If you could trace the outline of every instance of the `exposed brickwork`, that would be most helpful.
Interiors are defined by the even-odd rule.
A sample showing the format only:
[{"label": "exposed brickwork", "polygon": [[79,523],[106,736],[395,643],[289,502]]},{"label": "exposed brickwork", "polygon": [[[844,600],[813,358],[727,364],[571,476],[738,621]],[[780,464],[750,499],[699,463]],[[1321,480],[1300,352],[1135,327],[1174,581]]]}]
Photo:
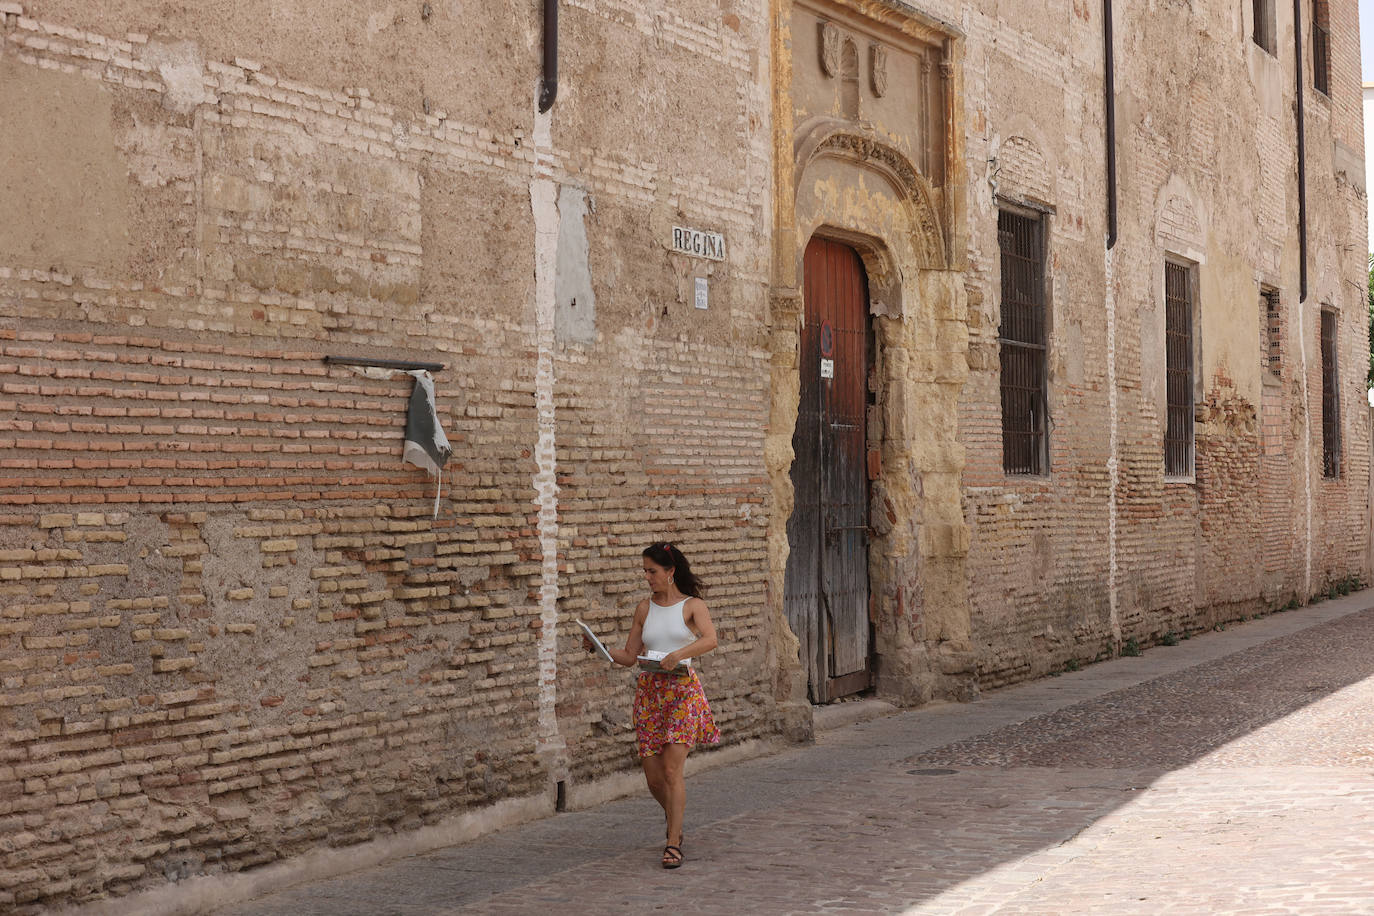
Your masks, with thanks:
[{"label": "exposed brickwork", "polygon": [[[1221,0],[1168,11],[1117,5],[1120,240],[1105,256],[1101,19],[1095,4],[1055,4],[1008,20],[1007,3],[930,0],[925,20],[882,0],[657,6],[633,0],[564,4],[564,89],[552,116],[533,114],[539,26],[533,7],[502,19],[472,3],[374,12],[321,0],[308,27],[260,0],[224,4],[223,20],[134,0],[113,0],[74,14],[59,2],[0,3],[0,159],[23,179],[0,190],[0,756],[0,909],[33,912],[412,830],[511,796],[538,796],[632,767],[628,677],[581,652],[572,617],[622,640],[642,589],[638,552],[648,540],[673,539],[704,574],[722,645],[699,663],[726,742],[811,731],[805,681],[782,609],[801,285],[798,256],[814,230],[851,240],[864,259],[875,317],[870,420],[874,547],[870,563],[878,690],[903,701],[962,695],[1310,596],[1352,576],[1367,578],[1370,413],[1364,409],[1363,195],[1343,169],[1361,146],[1354,2],[1332,3],[1332,98],[1307,97],[1309,295],[1298,292],[1292,47],[1267,56]],[[998,199],[1049,207],[1049,473],[1019,478],[1001,470]],[[1195,473],[1163,475],[1164,258],[1196,264]],[[328,353],[437,361],[438,412],[453,447],[436,518],[433,480],[399,461],[410,382],[325,365]],[[816,25],[840,12],[853,35],[890,44],[889,72],[849,83],[869,120],[834,127]],[[1343,474],[1323,479],[1319,313],[1338,312]],[[712,262],[669,250],[675,224],[723,234],[728,257]],[[1279,291],[1277,375],[1261,365],[1272,336],[1254,312],[1260,285]]]},{"label": "exposed brickwork", "polygon": [[[773,733],[772,717],[759,714],[772,704],[755,679],[725,673],[763,671],[767,638],[759,612],[767,566],[761,532],[767,523],[762,474],[749,456],[760,454],[767,400],[763,353],[707,358],[680,343],[653,347],[644,372],[619,378],[645,437],[640,448],[630,448],[592,399],[569,398],[565,423],[560,428],[560,553],[566,568],[560,579],[560,609],[577,615],[611,640],[622,644],[631,621],[625,611],[641,598],[642,583],[624,572],[638,567],[640,549],[651,541],[668,539],[681,546],[696,567],[709,574],[707,598],[721,638],[721,648],[699,661],[719,726],[735,741]],[[573,777],[589,778],[626,762],[628,715],[623,678],[603,679],[604,662],[576,655],[567,661],[588,686],[560,705],[560,715],[576,720],[569,728]],[[614,370],[584,364],[565,364],[560,372],[570,390],[592,391],[614,376]],[[697,392],[711,392],[703,404]]]},{"label": "exposed brickwork", "polygon": [[442,410],[457,452],[443,518],[429,520],[430,481],[395,466],[409,383],[370,381],[322,368],[317,354],[86,333],[6,332],[4,398],[13,429],[4,445],[0,650],[6,735],[6,824],[28,838],[6,868],[50,860],[42,882],[10,870],[14,900],[59,899],[136,885],[152,876],[246,867],[330,842],[350,842],[423,823],[455,808],[540,789],[541,770],[526,740],[536,689],[519,669],[531,658],[530,579],[538,567],[526,512],[505,496],[529,478],[525,460],[481,439],[501,417],[518,431],[532,412],[527,401],[484,410],[475,392],[461,415]]},{"label": "exposed brickwork", "polygon": [[[961,400],[960,430],[969,454],[964,479],[970,538],[970,599],[981,683],[996,685],[1113,651],[1115,636],[1142,642],[1297,601],[1351,576],[1367,578],[1368,417],[1361,409],[1366,348],[1361,257],[1363,200],[1331,158],[1332,140],[1357,150],[1361,143],[1354,3],[1333,3],[1333,95],[1329,101],[1307,90],[1307,188],[1310,256],[1308,296],[1301,304],[1296,264],[1296,163],[1291,40],[1271,58],[1236,31],[1232,6],[1207,2],[1161,16],[1131,4],[1116,7],[1120,234],[1110,289],[1104,284],[1102,196],[1079,190],[1103,183],[1101,12],[1078,5],[1010,22],[983,8],[969,10],[965,84],[970,127],[970,375]],[[1002,473],[997,334],[1000,299],[995,204],[984,188],[1011,198],[1028,197],[1050,204],[1050,474],[1016,478]],[[1198,262],[1195,474],[1185,481],[1163,478],[1163,261],[1166,255]],[[1318,308],[1325,303],[1339,308],[1345,467],[1339,480],[1321,478],[1321,388]],[[1119,461],[1116,538],[1109,536],[1107,460]],[[1261,284],[1280,293],[1277,321],[1254,317]],[[1104,310],[1115,308],[1115,378],[1107,376]],[[1050,180],[1024,175],[1029,136]],[[1291,35],[1291,8],[1281,8],[1278,33]],[[1115,421],[1120,446],[1110,456],[1106,434]],[[1113,419],[1106,391],[1114,383],[1119,407]],[[1109,571],[1108,551],[1115,553],[1115,583]]]},{"label": "exposed brickwork", "polygon": [[[4,200],[21,232],[0,233],[0,824],[0,909],[31,912],[409,831],[511,796],[549,795],[556,780],[587,781],[630,765],[629,677],[583,655],[571,630],[574,615],[621,640],[642,587],[638,552],[647,541],[672,536],[705,576],[724,646],[701,666],[728,744],[776,731],[761,633],[767,511],[760,443],[766,416],[769,353],[760,345],[762,260],[756,217],[766,166],[765,80],[749,51],[764,16],[627,15],[619,6],[565,13],[570,48],[582,34],[681,73],[691,110],[715,126],[683,138],[701,147],[688,168],[634,96],[614,105],[565,90],[555,140],[543,139],[499,97],[534,71],[522,64],[479,91],[464,74],[453,112],[401,85],[413,61],[357,44],[352,27],[414,30],[401,16],[386,24],[350,8],[311,40],[357,52],[345,85],[316,62],[272,55],[272,38],[254,48],[255,23],[237,18],[237,33],[214,34],[195,10],[167,18],[135,1],[72,23],[67,12],[0,8],[6,126],[25,125],[25,141],[2,149],[35,177]],[[547,349],[534,308],[531,184],[537,173],[586,193],[599,340]],[[326,354],[437,361],[438,414],[453,447],[436,519],[433,480],[400,462],[410,378],[375,378],[323,363]],[[710,310],[692,309],[692,267],[666,251],[670,220],[725,233],[732,261],[712,268]],[[546,579],[536,453],[544,420],[553,420],[557,566]],[[459,23],[441,9],[436,29],[471,28],[484,56],[510,57],[513,32],[474,9]],[[555,677],[543,678],[544,588],[556,588]],[[447,70],[454,48],[410,30],[413,58]],[[114,180],[60,172],[87,163],[112,163]],[[66,139],[53,125],[85,119],[91,128]],[[607,148],[604,137],[628,125],[638,134]],[[148,22],[190,45],[148,39]],[[539,31],[534,9],[516,29]]]}]

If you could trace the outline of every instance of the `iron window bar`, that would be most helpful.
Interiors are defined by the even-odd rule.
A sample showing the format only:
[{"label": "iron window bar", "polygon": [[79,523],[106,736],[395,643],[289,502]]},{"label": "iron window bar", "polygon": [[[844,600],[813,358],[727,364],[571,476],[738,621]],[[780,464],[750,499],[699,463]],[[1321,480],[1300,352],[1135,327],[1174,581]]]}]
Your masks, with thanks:
[{"label": "iron window bar", "polygon": [[1313,85],[1315,90],[1330,98],[1330,33],[1328,0],[1313,0],[1312,17]]},{"label": "iron window bar", "polygon": [[1271,55],[1275,55],[1277,43],[1277,32],[1275,18],[1274,0],[1254,0],[1252,5],[1254,20],[1253,41]]},{"label": "iron window bar", "polygon": [[1262,327],[1261,344],[1261,368],[1266,369],[1273,377],[1281,377],[1282,369],[1280,297],[1278,291],[1265,288],[1260,293],[1260,306]]},{"label": "iron window bar", "polygon": [[1043,219],[1003,209],[998,213],[998,231],[1002,276],[1001,323],[999,328],[1000,376],[1004,473],[1037,475],[1045,473],[1047,361],[1048,340],[1044,264]]},{"label": "iron window bar", "polygon": [[1193,472],[1193,355],[1191,270],[1187,267],[1166,261],[1166,399],[1165,472],[1167,476],[1190,476]]},{"label": "iron window bar", "polygon": [[1337,327],[1336,312],[1324,308],[1321,313],[1322,407],[1323,447],[1323,477],[1336,478],[1341,476],[1341,443],[1339,387],[1336,340]]}]

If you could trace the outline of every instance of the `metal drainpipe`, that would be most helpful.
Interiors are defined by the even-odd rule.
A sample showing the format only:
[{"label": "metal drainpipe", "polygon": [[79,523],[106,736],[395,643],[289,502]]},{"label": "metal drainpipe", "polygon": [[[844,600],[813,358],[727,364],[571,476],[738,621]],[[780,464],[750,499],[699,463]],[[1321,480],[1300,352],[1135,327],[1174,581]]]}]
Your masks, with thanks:
[{"label": "metal drainpipe", "polygon": [[1303,68],[1303,40],[1301,24],[1301,10],[1302,0],[1294,0],[1295,69],[1297,137],[1297,147],[1300,265],[1300,304],[1306,302],[1308,287],[1307,263],[1308,259],[1305,174],[1305,130],[1304,107],[1305,86]]},{"label": "metal drainpipe", "polygon": [[[1307,300],[1307,234],[1306,221],[1304,83],[1301,14],[1302,0],[1294,0],[1295,69],[1299,223],[1300,268],[1300,306]],[[1311,425],[1311,410],[1304,408],[1304,479],[1306,528],[1304,576],[1304,594],[1311,596],[1312,550],[1312,515],[1313,509],[1311,463],[1312,448]],[[1301,306],[1297,311],[1298,349],[1301,363],[1303,404],[1308,405],[1309,395],[1307,380],[1306,339]]]},{"label": "metal drainpipe", "polygon": [[1114,59],[1111,0],[1103,0],[1104,29],[1105,106],[1107,205],[1107,250],[1112,249],[1117,241],[1117,205],[1116,132],[1114,94]]},{"label": "metal drainpipe", "polygon": [[557,95],[558,83],[558,0],[544,0],[543,35],[543,69],[538,106],[539,113],[546,113],[553,105]]},{"label": "metal drainpipe", "polygon": [[1117,494],[1120,483],[1119,439],[1119,414],[1116,363],[1116,320],[1114,246],[1117,241],[1118,218],[1114,76],[1113,17],[1111,0],[1103,0],[1105,87],[1104,91],[1107,198],[1107,236],[1104,257],[1104,289],[1107,387],[1109,420],[1108,491],[1108,527],[1107,538],[1108,560],[1109,620],[1114,649],[1118,651],[1122,643],[1118,591],[1119,565],[1117,547],[1118,513]]}]

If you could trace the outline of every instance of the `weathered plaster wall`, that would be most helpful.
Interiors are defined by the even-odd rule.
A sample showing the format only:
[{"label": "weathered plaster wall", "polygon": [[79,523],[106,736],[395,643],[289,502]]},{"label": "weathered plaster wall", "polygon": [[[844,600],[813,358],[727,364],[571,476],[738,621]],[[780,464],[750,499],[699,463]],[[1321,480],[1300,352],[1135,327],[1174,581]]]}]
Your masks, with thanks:
[{"label": "weathered plaster wall", "polygon": [[[1366,413],[1358,409],[1365,352],[1359,225],[1364,189],[1350,177],[1360,153],[1353,4],[1332,5],[1332,98],[1312,91],[1310,43],[1306,66],[1309,293],[1299,304],[1292,10],[1281,9],[1276,57],[1253,45],[1248,7],[1208,2],[1161,17],[1152,5],[1119,8],[1116,25],[1120,238],[1109,263],[1106,254],[1102,23],[1100,4],[899,3],[774,4],[780,17],[776,136],[774,453],[788,457],[794,404],[794,264],[816,228],[852,230],[874,285],[873,314],[888,316],[911,266],[888,270],[883,257],[911,237],[898,197],[855,162],[803,168],[801,138],[815,118],[834,118],[877,135],[920,167],[929,127],[917,116],[894,130],[883,98],[870,98],[861,48],[857,95],[847,90],[845,58],[832,76],[816,63],[825,51],[817,20],[834,22],[864,45],[893,17],[952,26],[962,89],[952,113],[965,167],[965,297],[936,303],[935,313],[967,325],[950,350],[964,353],[957,414],[945,415],[936,400],[907,399],[941,370],[922,364],[885,396],[908,406],[910,446],[887,450],[874,513],[878,554],[894,541],[879,506],[896,490],[899,524],[924,544],[949,543],[930,523],[942,491],[904,458],[954,435],[957,487],[970,554],[957,562],[964,584],[931,600],[937,569],[925,552],[901,556],[889,577],[877,564],[873,579],[904,581],[908,591],[883,590],[875,613],[880,671],[901,670],[878,687],[900,697],[955,689],[951,668],[917,686],[912,640],[892,639],[892,621],[913,614],[898,630],[937,640],[945,619],[965,620],[980,683],[993,686],[1117,651],[1124,641],[1144,642],[1307,598],[1353,576],[1367,580]],[[1050,472],[1040,477],[1008,476],[1002,471],[998,341],[1001,284],[995,213],[1001,200],[1048,208]],[[1180,480],[1163,477],[1165,256],[1196,264],[1196,472]],[[1343,473],[1333,480],[1321,477],[1319,311],[1324,304],[1341,310]],[[1269,371],[1260,285],[1281,295],[1279,374]],[[887,347],[904,338],[927,299],[897,322],[882,320]],[[780,516],[791,510],[785,460],[773,470]],[[901,55],[887,56],[895,72],[904,72]]]},{"label": "weathered plaster wall", "polygon": [[[129,256],[129,192],[117,149],[109,95],[80,77],[58,72],[33,72],[7,57],[0,60],[0,83],[23,90],[0,93],[0,124],[21,125],[26,129],[4,131],[0,139],[0,157],[7,165],[0,180],[10,211],[0,230],[0,250],[34,257],[49,256],[75,263],[103,266],[122,262]],[[63,157],[52,157],[54,148],[67,151]]]},{"label": "weathered plaster wall", "polygon": [[[561,96],[551,115],[534,115],[541,28],[535,6],[435,2],[285,10],[244,1],[171,7],[134,0],[83,4],[0,2],[0,205],[0,728],[0,908],[35,911],[407,831],[504,798],[574,798],[595,776],[631,767],[627,679],[578,651],[572,615],[619,639],[640,589],[637,552],[647,540],[675,540],[706,575],[723,645],[700,665],[728,740],[811,733],[805,681],[782,611],[803,249],[816,231],[854,244],[868,272],[877,340],[872,578],[879,693],[909,703],[1027,678],[1119,648],[1307,598],[1351,574],[1368,579],[1369,415],[1364,405],[1363,197],[1354,2],[1333,3],[1333,97],[1307,96],[1309,293],[1299,305],[1290,10],[1279,6],[1278,57],[1253,47],[1246,3],[1117,4],[1121,240],[1105,256],[1101,4],[851,0],[658,6],[625,0],[564,4]],[[1009,478],[1000,467],[998,196],[1050,208],[1050,474]],[[1195,261],[1199,288],[1196,474],[1163,478],[1163,257]],[[321,363],[327,352],[443,361],[438,408],[455,450],[435,520],[432,481],[398,463],[408,379],[367,378]],[[1343,474],[1322,478],[1319,332],[1323,304],[1341,314]],[[1280,374],[1260,367],[1260,283],[1281,293]],[[723,234],[721,262],[670,250],[675,225]],[[839,22],[856,43],[823,75],[820,20]]]},{"label": "weathered plaster wall", "polygon": [[[772,511],[761,483],[767,400],[766,301],[764,296],[768,145],[766,25],[761,12],[736,3],[693,9],[599,7],[565,11],[562,40],[571,76],[559,102],[551,136],[570,183],[586,190],[587,259],[596,296],[594,319],[582,334],[561,339],[554,355],[559,503],[559,608],[623,642],[631,610],[643,591],[638,552],[650,541],[670,540],[686,553],[709,586],[708,598],[721,635],[721,648],[700,662],[718,721],[732,742],[776,732],[766,616],[764,532]],[[627,675],[605,677],[603,663],[579,654],[565,663],[573,689],[560,694],[558,712],[573,780],[584,780],[631,764]],[[674,225],[722,233],[727,257],[717,261],[674,252],[669,247]],[[696,308],[696,279],[707,283],[707,309]],[[574,310],[560,293],[559,310]]]},{"label": "weathered plaster wall", "polygon": [[[1351,183],[1345,163],[1358,145],[1353,3],[1333,4],[1333,99],[1315,93],[1306,74],[1309,294],[1299,300],[1292,10],[1280,3],[1277,58],[1253,45],[1248,4],[1205,3],[1160,16],[1152,5],[1117,4],[1116,85],[1121,197],[1120,234],[1109,275],[1105,259],[1101,7],[1084,3],[1031,10],[990,3],[965,7],[969,185],[971,375],[962,395],[961,431],[969,445],[964,495],[971,528],[970,599],[982,683],[1002,683],[1116,651],[1118,640],[1148,641],[1306,599],[1348,576],[1370,579],[1365,560],[1368,420],[1360,406],[1365,355],[1362,238],[1363,191]],[[1050,206],[1050,472],[1042,477],[1008,477],[1001,469],[997,336],[1000,276],[995,215],[997,194]],[[1163,261],[1167,253],[1197,264],[1196,474],[1178,482],[1163,478],[1164,352]],[[1319,308],[1340,308],[1345,471],[1338,480],[1321,477]],[[1282,305],[1281,375],[1261,367],[1260,284],[1278,289]],[[1110,345],[1104,308],[1115,309]],[[1119,469],[1119,489],[1111,493],[1113,459]]]},{"label": "weathered plaster wall", "polygon": [[[761,447],[767,408],[768,53],[763,12],[729,2],[679,13],[640,3],[568,6],[563,12],[562,92],[551,115],[534,115],[540,36],[537,5],[434,3],[317,6],[295,12],[259,4],[0,4],[0,210],[0,729],[0,909],[30,912],[415,830],[509,797],[541,798],[551,812],[558,780],[573,798],[591,779],[632,766],[629,676],[585,656],[571,627],[574,614],[621,640],[642,586],[638,552],[647,541],[671,537],[707,579],[723,647],[700,665],[729,744],[777,732],[761,534],[771,516]],[[433,520],[434,481],[399,462],[410,379],[366,377],[322,363],[329,353],[437,361],[438,411],[454,448]],[[674,224],[723,233],[728,256],[720,262],[669,252]],[[708,280],[708,309],[693,307],[696,278]]]}]

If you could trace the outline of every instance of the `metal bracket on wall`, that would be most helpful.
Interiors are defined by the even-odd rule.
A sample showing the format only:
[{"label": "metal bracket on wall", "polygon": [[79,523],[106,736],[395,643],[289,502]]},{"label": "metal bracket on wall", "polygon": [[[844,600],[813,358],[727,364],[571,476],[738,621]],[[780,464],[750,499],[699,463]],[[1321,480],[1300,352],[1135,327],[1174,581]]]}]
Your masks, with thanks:
[{"label": "metal bracket on wall", "polygon": [[446,365],[441,363],[375,358],[326,355],[323,359],[326,364],[337,365],[376,367],[409,371],[424,370],[432,372],[438,372],[445,369]]}]

